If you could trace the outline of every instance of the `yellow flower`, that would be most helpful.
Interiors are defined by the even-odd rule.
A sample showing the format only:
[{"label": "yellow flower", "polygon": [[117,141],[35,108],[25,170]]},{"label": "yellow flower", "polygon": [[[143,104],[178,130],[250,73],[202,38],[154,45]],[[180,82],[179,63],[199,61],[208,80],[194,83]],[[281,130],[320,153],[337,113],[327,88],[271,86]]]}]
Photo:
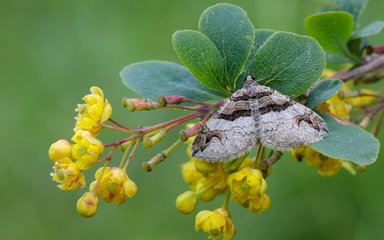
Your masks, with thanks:
[{"label": "yellow flower", "polygon": [[203,174],[207,174],[215,171],[217,168],[219,164],[218,162],[214,163],[209,162],[197,159],[196,158],[192,158],[192,160],[194,163],[195,169],[199,172]]},{"label": "yellow flower", "polygon": [[125,171],[119,168],[113,167],[112,168],[106,167],[101,167],[96,171],[95,176],[96,180],[91,184],[90,189],[91,191],[95,191],[101,198],[108,202],[116,204],[120,204],[124,202],[127,198],[131,198],[135,196],[137,192],[137,187],[135,183],[130,179],[128,177]]},{"label": "yellow flower", "polygon": [[97,197],[94,193],[90,192],[86,192],[77,202],[77,213],[83,217],[88,218],[93,216],[96,214],[97,208],[99,204],[99,201]]},{"label": "yellow flower", "polygon": [[214,172],[208,173],[207,176],[203,177],[200,178],[196,186],[196,193],[197,193],[200,200],[205,201],[210,201],[214,199],[217,195],[226,189],[227,185],[227,178],[224,169],[223,164],[219,164]]},{"label": "yellow flower", "polygon": [[193,212],[196,207],[197,201],[197,196],[195,192],[191,191],[186,191],[178,196],[176,200],[176,208],[181,212],[185,214],[189,214],[189,213]]},{"label": "yellow flower", "polygon": [[109,118],[112,114],[112,110],[111,106],[108,101],[104,97],[103,93],[101,89],[97,87],[90,87],[91,94],[84,96],[83,99],[86,102],[83,104],[79,104],[76,109],[76,111],[78,114],[75,119],[76,119],[76,125],[74,129],[75,132],[82,130],[88,131],[92,133],[93,136],[97,135],[101,127],[101,124]]},{"label": "yellow flower", "polygon": [[263,177],[261,172],[257,169],[253,169],[248,167],[246,167],[230,175],[228,179],[228,184],[231,191],[233,197],[235,201],[246,206],[248,205],[248,201],[266,192],[267,188],[267,184]]},{"label": "yellow flower", "polygon": [[306,147],[299,147],[292,149],[290,152],[291,155],[293,159],[299,161],[299,162],[303,160],[306,149]]},{"label": "yellow flower", "polygon": [[[377,99],[376,97],[372,96],[357,96],[355,97],[348,97],[344,98],[344,100],[345,102],[350,104],[355,107],[360,107],[368,105],[376,101]],[[378,93],[370,89],[362,89],[360,90],[359,90],[362,95],[373,95]]]},{"label": "yellow flower", "polygon": [[310,166],[317,166],[320,162],[320,153],[317,151],[309,147],[305,147],[304,156],[307,161],[307,164]]},{"label": "yellow flower", "polygon": [[196,169],[193,161],[191,160],[182,164],[182,174],[184,181],[188,184],[191,189],[191,190],[195,191],[196,189],[196,187],[199,181],[202,176],[201,175]]},{"label": "yellow flower", "polygon": [[64,139],[60,139],[51,145],[49,149],[49,158],[54,162],[66,157],[71,158],[72,154],[72,147],[71,143]]},{"label": "yellow flower", "polygon": [[203,210],[196,215],[195,222],[195,230],[197,231],[201,229],[208,234],[210,239],[222,238],[226,240],[230,239],[234,236],[236,232],[233,224],[226,209],[220,208],[213,211]]},{"label": "yellow flower", "polygon": [[336,174],[343,166],[343,161],[341,160],[336,159],[328,157],[324,155],[309,147],[306,147],[305,153],[304,155],[307,160],[308,165],[311,166],[316,166],[318,169],[319,174],[323,175],[324,176],[332,176]]},{"label": "yellow flower", "polygon": [[344,101],[336,94],[325,102],[326,103],[321,104],[319,107],[322,111],[330,113],[337,116],[338,117],[343,120],[349,120],[351,108],[351,106]]},{"label": "yellow flower", "polygon": [[86,170],[90,168],[96,164],[99,157],[102,153],[104,149],[104,145],[100,141],[94,137],[88,131],[78,130],[72,138],[75,143],[72,148],[72,156],[77,160],[76,163],[81,170]]},{"label": "yellow flower", "polygon": [[327,157],[323,157],[319,163],[318,166],[318,173],[324,176],[332,176],[339,172],[343,165],[342,160],[340,160],[332,158]]},{"label": "yellow flower", "polygon": [[76,189],[80,186],[81,187],[85,186],[85,180],[84,176],[81,172],[77,165],[69,158],[63,158],[59,161],[55,162],[55,164],[53,168],[54,172],[50,174],[52,178],[55,182],[59,183],[58,187],[63,190],[72,190]]},{"label": "yellow flower", "polygon": [[271,202],[271,201],[268,195],[267,194],[263,194],[254,198],[249,201],[249,205],[248,209],[253,213],[261,213],[265,211],[270,208]]}]

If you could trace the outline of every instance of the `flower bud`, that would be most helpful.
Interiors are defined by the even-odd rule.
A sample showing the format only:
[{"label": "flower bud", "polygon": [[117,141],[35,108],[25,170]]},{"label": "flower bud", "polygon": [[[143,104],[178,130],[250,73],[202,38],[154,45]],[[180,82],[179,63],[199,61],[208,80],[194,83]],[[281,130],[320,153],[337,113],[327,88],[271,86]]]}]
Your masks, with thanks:
[{"label": "flower bud", "polygon": [[217,169],[219,163],[218,162],[212,163],[205,161],[200,160],[195,158],[193,158],[193,160],[196,170],[200,172],[200,173],[207,174],[213,172]]},{"label": "flower bud", "polygon": [[86,192],[77,202],[77,211],[80,216],[87,218],[94,216],[96,213],[99,202],[98,198],[97,197],[94,193],[90,192]]},{"label": "flower bud", "polygon": [[189,214],[189,213],[193,212],[196,207],[197,201],[197,197],[195,192],[191,191],[186,191],[178,196],[176,200],[176,208],[181,212],[185,214]]},{"label": "flower bud", "polygon": [[60,139],[51,145],[49,149],[49,158],[54,162],[66,157],[71,158],[72,154],[72,147],[71,143],[64,139]]}]

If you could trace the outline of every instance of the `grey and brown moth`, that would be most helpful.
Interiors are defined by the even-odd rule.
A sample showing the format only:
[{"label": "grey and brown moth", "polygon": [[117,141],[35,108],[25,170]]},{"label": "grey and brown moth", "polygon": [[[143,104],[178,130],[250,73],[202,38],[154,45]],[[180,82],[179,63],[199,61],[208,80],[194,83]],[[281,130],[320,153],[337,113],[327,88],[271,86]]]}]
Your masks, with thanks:
[{"label": "grey and brown moth", "polygon": [[214,113],[212,117],[208,120],[194,140],[191,155],[195,158],[211,162],[216,162],[229,161],[240,157],[248,153],[258,142],[274,150],[282,151],[316,142],[325,138],[328,134],[328,127],[322,118],[312,110],[301,104],[292,100],[287,96],[269,87],[257,84],[249,75],[242,88],[232,94],[222,107]]}]

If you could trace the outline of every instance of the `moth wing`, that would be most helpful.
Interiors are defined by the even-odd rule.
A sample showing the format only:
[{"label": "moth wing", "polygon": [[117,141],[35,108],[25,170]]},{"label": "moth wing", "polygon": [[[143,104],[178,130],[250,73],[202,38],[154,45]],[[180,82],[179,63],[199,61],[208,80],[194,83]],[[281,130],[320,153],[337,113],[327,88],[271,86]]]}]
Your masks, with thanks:
[{"label": "moth wing", "polygon": [[240,157],[248,153],[257,142],[257,131],[255,122],[251,115],[250,107],[248,101],[243,101],[237,102],[227,101],[225,105],[219,110],[208,120],[203,128],[196,137],[192,145],[192,157],[210,162],[216,162],[229,161]]},{"label": "moth wing", "polygon": [[274,91],[272,95],[260,99],[257,104],[258,114],[254,114],[258,117],[259,131],[260,142],[265,145],[273,149],[282,151],[305,145],[319,141],[325,138],[328,134],[328,128],[325,122],[317,113],[303,105],[292,100],[288,97],[276,91]]}]

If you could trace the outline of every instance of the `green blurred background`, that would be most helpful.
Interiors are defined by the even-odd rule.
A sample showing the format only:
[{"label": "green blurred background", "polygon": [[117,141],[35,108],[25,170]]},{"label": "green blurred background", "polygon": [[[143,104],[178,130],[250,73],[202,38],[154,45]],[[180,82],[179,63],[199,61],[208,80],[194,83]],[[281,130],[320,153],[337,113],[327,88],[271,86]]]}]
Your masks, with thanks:
[{"label": "green blurred background", "polygon": [[[74,109],[93,84],[101,87],[114,108],[113,118],[131,127],[153,124],[177,116],[178,112],[160,111],[132,114],[122,109],[120,103],[123,96],[136,96],[122,85],[119,73],[124,66],[142,60],[159,59],[179,62],[171,47],[171,34],[178,29],[196,29],[198,19],[203,10],[218,1],[199,0],[189,1],[161,0],[70,1],[50,0],[0,0],[0,84],[1,117],[0,158],[0,239],[205,239],[205,235],[194,231],[194,215],[184,216],[174,208],[174,201],[178,194],[187,189],[180,174],[180,164],[187,159],[183,149],[179,150],[151,173],[144,172],[141,168],[141,162],[147,160],[167,145],[161,144],[153,149],[140,148],[129,171],[129,176],[139,185],[139,194],[119,207],[102,203],[96,216],[90,220],[77,216],[75,204],[84,191],[61,192],[52,181],[49,175],[52,165],[46,154],[50,144],[60,138],[71,138],[74,124]],[[314,168],[295,162],[288,156],[276,165],[268,180],[272,206],[264,215],[253,215],[232,203],[231,212],[238,232],[237,239],[382,239],[384,228],[384,164],[381,158],[365,172],[354,176],[342,170],[337,176],[328,178],[319,176]],[[320,7],[316,1],[282,0],[234,0],[229,2],[239,5],[247,11],[256,28],[269,28],[305,34],[303,19]],[[383,17],[384,1],[371,0],[362,18],[363,25]],[[198,209],[213,209],[221,205],[222,197],[211,203],[198,205]],[[124,135],[114,133],[100,136],[107,143]],[[371,39],[373,43],[384,43],[384,36],[381,34]],[[87,176],[88,183],[93,179],[92,170]]]}]

